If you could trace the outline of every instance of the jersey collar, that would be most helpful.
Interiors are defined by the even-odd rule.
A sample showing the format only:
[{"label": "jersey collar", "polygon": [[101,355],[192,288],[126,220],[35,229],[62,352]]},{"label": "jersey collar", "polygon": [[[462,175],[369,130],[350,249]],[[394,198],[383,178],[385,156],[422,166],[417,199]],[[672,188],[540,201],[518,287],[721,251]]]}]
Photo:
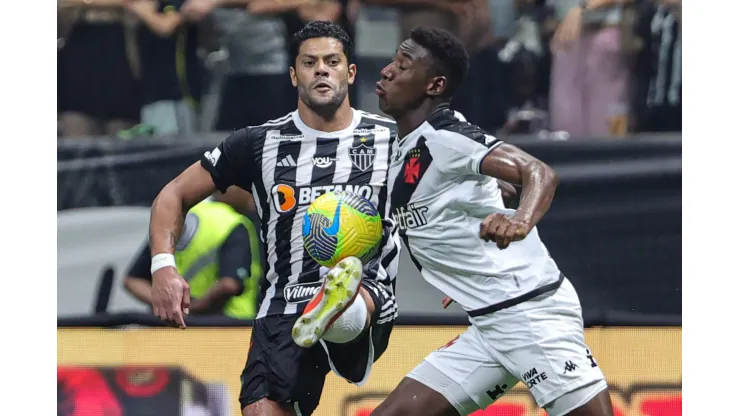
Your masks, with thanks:
[{"label": "jersey collar", "polygon": [[352,107],[353,117],[352,121],[348,127],[340,131],[328,132],[319,131],[307,126],[301,119],[296,109],[292,114],[292,119],[297,128],[305,135],[324,138],[337,138],[351,136],[356,128],[361,122],[361,114]]}]

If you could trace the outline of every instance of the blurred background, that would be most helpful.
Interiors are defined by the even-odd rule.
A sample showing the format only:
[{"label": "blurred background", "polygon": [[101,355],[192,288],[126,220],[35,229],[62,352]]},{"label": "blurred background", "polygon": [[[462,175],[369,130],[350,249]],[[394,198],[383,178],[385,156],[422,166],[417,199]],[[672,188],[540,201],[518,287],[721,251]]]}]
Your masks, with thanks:
[{"label": "blurred background", "polygon": [[[291,35],[309,20],[332,20],[345,27],[356,45],[351,58],[358,66],[358,80],[349,92],[354,108],[379,113],[373,86],[398,45],[416,24],[443,27],[458,35],[468,47],[472,68],[451,105],[470,121],[529,152],[554,167],[562,179],[553,206],[539,227],[542,240],[581,295],[588,341],[611,386],[617,416],[673,416],[681,414],[681,0],[590,0],[585,10],[574,0],[58,0],[58,296],[58,415],[238,415],[239,375],[246,359],[257,286],[262,276],[260,226],[251,197],[235,190],[205,202],[188,216],[219,232],[192,235],[194,244],[177,251],[199,302],[185,332],[161,328],[148,306],[150,281],[146,240],[151,202],[163,186],[233,130],[279,117],[296,108],[297,95],[288,77]],[[388,349],[365,387],[357,388],[329,375],[317,415],[365,416],[417,362],[464,330],[467,318],[460,308],[441,309],[442,294],[424,283],[404,251],[397,285],[400,319]],[[523,387],[476,415],[543,415]],[[201,270],[189,264],[199,250],[226,253],[231,246],[246,254],[236,259],[238,279],[222,279],[217,259]]]}]

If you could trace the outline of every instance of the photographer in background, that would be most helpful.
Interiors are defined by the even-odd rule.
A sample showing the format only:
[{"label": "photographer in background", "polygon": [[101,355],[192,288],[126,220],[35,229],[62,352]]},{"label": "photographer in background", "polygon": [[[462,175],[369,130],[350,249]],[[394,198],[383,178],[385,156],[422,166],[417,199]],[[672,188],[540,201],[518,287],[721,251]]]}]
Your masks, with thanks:
[{"label": "photographer in background", "polygon": [[[251,319],[256,315],[260,280],[262,272],[258,234],[254,225],[244,214],[250,211],[250,198],[244,197],[245,192],[232,187],[226,194],[217,193],[210,199],[202,202],[191,209],[186,216],[182,237],[177,245],[176,259],[178,272],[189,282],[192,299],[190,310],[191,315],[215,315],[219,314],[238,319]],[[124,278],[124,288],[132,295],[146,304],[151,304],[151,254],[148,242],[139,252]]]}]

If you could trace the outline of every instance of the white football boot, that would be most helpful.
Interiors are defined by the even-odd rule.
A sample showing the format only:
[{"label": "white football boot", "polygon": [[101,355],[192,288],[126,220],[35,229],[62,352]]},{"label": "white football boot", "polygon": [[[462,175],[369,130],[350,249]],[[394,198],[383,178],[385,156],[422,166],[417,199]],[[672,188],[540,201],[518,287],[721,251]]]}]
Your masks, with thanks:
[{"label": "white football boot", "polygon": [[302,315],[295,323],[292,330],[292,338],[297,345],[308,348],[316,344],[326,331],[354,300],[357,296],[362,278],[362,271],[363,265],[357,257],[347,257],[339,262],[324,278],[322,286],[306,307]]}]

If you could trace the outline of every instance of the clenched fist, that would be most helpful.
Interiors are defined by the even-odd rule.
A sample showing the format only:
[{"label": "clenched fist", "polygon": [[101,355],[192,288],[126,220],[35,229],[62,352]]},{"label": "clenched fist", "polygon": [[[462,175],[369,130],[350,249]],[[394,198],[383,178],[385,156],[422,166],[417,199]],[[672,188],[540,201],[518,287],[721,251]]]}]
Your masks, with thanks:
[{"label": "clenched fist", "polygon": [[190,301],[190,289],[188,283],[179,275],[174,267],[165,267],[156,271],[152,277],[152,303],[154,314],[163,320],[171,324],[173,323],[184,330],[185,326],[184,316],[189,313]]},{"label": "clenched fist", "polygon": [[487,216],[481,224],[480,231],[480,238],[486,241],[494,240],[499,248],[503,249],[507,248],[512,241],[519,241],[524,239],[530,231],[530,227],[528,223],[522,220],[510,217],[500,213],[495,213]]}]

